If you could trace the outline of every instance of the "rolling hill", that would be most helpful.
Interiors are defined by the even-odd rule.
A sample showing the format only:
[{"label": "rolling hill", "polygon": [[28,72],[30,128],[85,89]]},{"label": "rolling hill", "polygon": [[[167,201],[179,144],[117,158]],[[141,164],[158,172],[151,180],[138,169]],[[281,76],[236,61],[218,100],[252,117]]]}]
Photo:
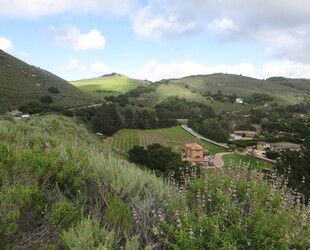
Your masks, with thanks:
[{"label": "rolling hill", "polygon": [[299,90],[306,91],[310,92],[310,80],[308,79],[293,79],[281,77],[272,77],[267,79],[268,81],[272,81],[274,83],[282,86],[286,86],[291,88]]},{"label": "rolling hill", "polygon": [[[96,102],[96,98],[85,93],[61,78],[47,71],[37,67],[32,66],[0,50],[0,107],[0,112],[4,112],[8,110],[14,109],[21,105],[35,101],[39,101],[42,96],[48,95],[52,96],[53,101],[52,105],[58,105],[68,107],[82,106],[92,104]],[[47,90],[52,87],[57,88],[60,93],[51,93]]]},{"label": "rolling hill", "polygon": [[139,80],[133,79],[123,75],[114,73],[96,78],[86,79],[70,82],[75,86],[79,88],[87,93],[95,96],[98,98],[104,98],[105,96],[118,95],[126,92],[139,86],[149,86],[150,82]]},{"label": "rolling hill", "polygon": [[301,102],[305,98],[310,99],[310,81],[306,80],[298,79],[280,78],[282,80],[275,80],[279,78],[272,78],[265,80],[261,80],[240,75],[227,74],[217,73],[219,74],[190,76],[179,79],[175,79],[163,80],[156,83],[157,89],[155,92],[145,93],[140,96],[137,100],[130,100],[142,105],[152,107],[164,100],[169,96],[173,95],[177,95],[181,97],[185,97],[190,100],[201,102],[213,106],[218,111],[227,110],[225,111],[250,108],[254,106],[246,103],[245,105],[235,104],[216,101],[209,97],[203,97],[201,94],[208,91],[213,94],[220,90],[225,95],[231,95],[235,93],[238,97],[244,97],[246,102],[248,97],[255,92],[258,93],[265,93],[273,97],[273,102],[287,105]]}]

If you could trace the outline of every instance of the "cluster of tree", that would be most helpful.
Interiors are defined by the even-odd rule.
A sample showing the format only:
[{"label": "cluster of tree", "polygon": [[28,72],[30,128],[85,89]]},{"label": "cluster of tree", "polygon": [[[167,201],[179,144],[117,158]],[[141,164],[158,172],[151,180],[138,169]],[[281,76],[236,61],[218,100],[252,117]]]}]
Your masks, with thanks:
[{"label": "cluster of tree", "polygon": [[273,99],[274,98],[269,95],[265,93],[260,93],[254,92],[254,93],[250,95],[247,99],[247,103],[260,105],[273,100]]},{"label": "cluster of tree", "polygon": [[278,173],[282,174],[287,180],[289,186],[301,193],[305,196],[305,201],[308,202],[310,198],[310,140],[309,136],[305,141],[300,151],[286,151],[280,154],[281,160],[277,163],[276,168]]},{"label": "cluster of tree", "polygon": [[102,104],[102,107],[94,107],[90,108],[82,109],[75,111],[75,115],[80,117],[83,121],[91,125],[95,132],[100,132],[106,135],[111,135],[120,129],[124,128],[143,129],[147,129],[167,127],[173,126],[177,125],[177,121],[174,119],[164,114],[151,111],[143,110],[135,110],[128,108],[121,108],[114,104]]},{"label": "cluster of tree", "polygon": [[51,96],[49,95],[44,95],[46,96],[42,96],[40,99],[41,102],[44,103],[49,103],[49,104],[53,102],[53,100]]},{"label": "cluster of tree", "polygon": [[156,106],[156,113],[159,114],[163,114],[168,117],[173,117],[171,118],[179,119],[183,118],[185,119],[202,117],[207,118],[214,118],[216,115],[214,109],[210,106],[192,101],[190,101],[183,97],[175,96],[169,96],[168,98]]},{"label": "cluster of tree", "polygon": [[233,113],[229,114],[228,114],[226,119],[230,120],[233,130],[243,130],[252,131],[256,131],[256,127],[253,125],[252,120],[248,117],[244,117],[244,115]]},{"label": "cluster of tree", "polygon": [[266,121],[268,122],[264,122],[261,124],[262,128],[270,133],[273,133],[282,131],[288,133],[297,133],[299,134],[301,138],[305,138],[309,136],[310,136],[310,128],[304,122],[294,121],[293,121],[289,123],[278,122]]},{"label": "cluster of tree", "polygon": [[181,170],[189,163],[182,161],[180,154],[173,152],[170,147],[165,147],[157,143],[148,145],[146,149],[142,146],[135,146],[128,151],[128,157],[129,161],[138,164],[143,165],[161,175],[168,176],[173,172],[175,178],[180,179]]},{"label": "cluster of tree", "polygon": [[267,110],[261,109],[251,109],[250,113],[250,117],[252,121],[252,123],[259,124],[265,120],[266,121],[281,122],[286,122],[289,120],[297,120],[295,119],[294,118],[294,113],[299,113],[306,114],[310,113],[310,102],[306,102],[302,103],[285,106],[276,104],[272,104]]},{"label": "cluster of tree", "polygon": [[48,103],[40,102],[30,102],[28,103],[27,103],[18,107],[18,109],[24,113],[34,114],[48,112],[54,112],[63,114],[67,116],[73,116],[73,115],[72,111],[71,111],[66,108],[62,106],[57,105],[53,105],[53,106]]},{"label": "cluster of tree", "polygon": [[289,105],[286,107],[286,111],[289,113],[299,113],[306,114],[310,113],[310,101],[306,101],[308,102],[291,105]]},{"label": "cluster of tree", "polygon": [[202,92],[201,95],[205,97],[212,97],[213,99],[214,100],[222,102],[227,102],[234,103],[236,100],[237,96],[234,92],[232,95],[223,95],[222,91],[220,90],[219,89],[216,93],[212,93],[209,91]]},{"label": "cluster of tree", "polygon": [[93,92],[98,93],[121,93],[121,92],[113,90],[104,90],[98,89],[100,90],[93,90]]},{"label": "cluster of tree", "polygon": [[132,97],[137,97],[141,95],[143,93],[148,93],[154,91],[156,91],[156,85],[150,85],[146,86],[139,86],[134,89],[133,89],[126,93],[118,95],[119,96],[109,96],[104,98],[108,101],[115,102],[119,103],[119,105],[124,106],[128,104],[129,104],[129,98]]},{"label": "cluster of tree", "polygon": [[231,124],[229,120],[225,119],[219,119],[209,118],[205,119],[201,118],[193,118],[188,120],[188,126],[199,133],[200,134],[215,141],[224,143],[228,142],[231,129]]}]

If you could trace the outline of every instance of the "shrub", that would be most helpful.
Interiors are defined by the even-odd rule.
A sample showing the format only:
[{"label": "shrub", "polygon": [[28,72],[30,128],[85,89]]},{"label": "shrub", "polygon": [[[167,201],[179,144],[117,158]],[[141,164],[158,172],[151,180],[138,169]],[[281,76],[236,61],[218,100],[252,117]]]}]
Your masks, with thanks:
[{"label": "shrub", "polygon": [[94,219],[84,218],[75,226],[70,228],[68,231],[64,231],[61,237],[62,243],[69,249],[85,249],[92,250],[101,249],[112,250],[117,249],[118,243],[119,241],[115,235],[114,231],[109,231],[105,228],[100,226],[98,220]]},{"label": "shrub", "polygon": [[53,207],[51,216],[50,216],[49,220],[53,226],[57,227],[60,231],[60,229],[65,229],[73,225],[77,222],[79,218],[77,208],[71,205],[66,202],[63,202],[58,204]]},{"label": "shrub", "polygon": [[178,191],[185,201],[185,206],[180,206],[181,202],[173,206],[162,204],[160,208],[153,212],[153,232],[159,241],[168,240],[167,244],[170,249],[258,249],[267,248],[288,249],[292,248],[307,249],[310,245],[307,235],[310,233],[309,222],[309,207],[301,203],[300,196],[296,195],[284,186],[281,177],[273,176],[270,183],[261,179],[255,171],[251,171],[252,178],[247,180],[249,173],[245,166],[235,167],[231,170],[213,171],[208,171],[200,178],[187,176],[184,185],[178,186]]},{"label": "shrub", "polygon": [[53,101],[52,97],[50,95],[46,95],[42,97],[41,96],[40,101],[43,103],[52,103]]},{"label": "shrub", "polygon": [[108,225],[112,228],[114,228],[121,232],[125,233],[123,234],[128,234],[133,228],[133,215],[132,215],[130,207],[121,200],[117,198],[110,195],[105,198],[105,202],[107,207],[107,210],[105,216],[105,220]]},{"label": "shrub", "polygon": [[60,92],[60,90],[58,88],[54,87],[50,87],[48,90],[48,92],[56,94],[59,94]]}]

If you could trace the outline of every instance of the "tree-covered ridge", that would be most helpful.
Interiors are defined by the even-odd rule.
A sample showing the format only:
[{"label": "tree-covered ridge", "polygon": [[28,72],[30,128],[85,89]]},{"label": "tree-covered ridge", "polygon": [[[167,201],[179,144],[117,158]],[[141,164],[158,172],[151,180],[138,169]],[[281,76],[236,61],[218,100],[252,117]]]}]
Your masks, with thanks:
[{"label": "tree-covered ridge", "polygon": [[167,182],[121,158],[102,146],[100,140],[74,119],[61,116],[50,115],[34,117],[28,120],[14,121],[0,120],[0,239],[1,249],[23,248],[32,249],[119,249],[123,247],[127,249],[246,249],[273,248],[288,249],[292,248],[303,249],[309,248],[309,206],[304,204],[300,196],[283,187],[281,178],[275,176],[268,182],[260,175],[254,171],[248,173],[247,166],[233,167],[227,170],[218,170],[199,173],[189,169],[182,174],[183,182],[177,184],[173,179]]}]

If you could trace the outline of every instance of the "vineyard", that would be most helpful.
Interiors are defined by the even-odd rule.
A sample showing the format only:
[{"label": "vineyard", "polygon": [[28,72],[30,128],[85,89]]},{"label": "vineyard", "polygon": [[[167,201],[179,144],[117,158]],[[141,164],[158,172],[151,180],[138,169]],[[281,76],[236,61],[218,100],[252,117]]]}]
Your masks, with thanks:
[{"label": "vineyard", "polygon": [[206,149],[210,150],[211,154],[215,154],[219,152],[223,152],[226,151],[222,149],[205,142],[201,141],[187,133],[180,127],[174,127],[170,128],[163,129],[145,130],[141,130],[125,129],[120,131],[112,137],[109,137],[103,141],[107,145],[111,148],[120,152],[126,152],[134,146],[138,145],[146,147],[151,144],[158,143],[166,147],[170,147],[176,152],[180,152],[180,150],[184,148],[184,144],[188,143],[197,142],[201,144]]}]

